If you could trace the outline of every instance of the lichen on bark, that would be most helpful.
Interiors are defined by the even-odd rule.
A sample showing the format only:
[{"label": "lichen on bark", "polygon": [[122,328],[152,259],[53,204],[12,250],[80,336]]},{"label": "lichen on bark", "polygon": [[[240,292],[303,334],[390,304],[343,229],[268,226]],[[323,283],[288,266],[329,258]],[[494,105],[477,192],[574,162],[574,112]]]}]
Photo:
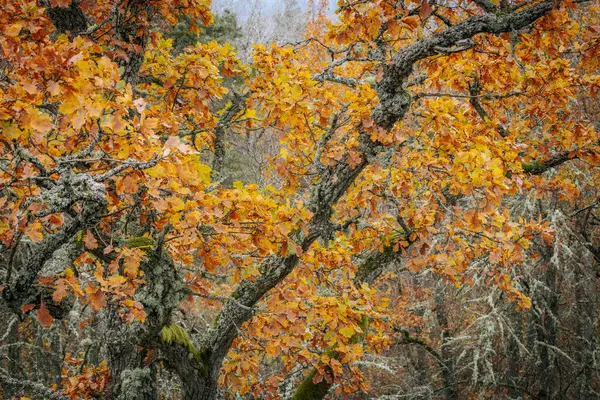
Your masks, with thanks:
[{"label": "lichen on bark", "polygon": [[127,369],[122,372],[120,377],[121,379],[120,392],[116,400],[151,400],[156,398],[154,379],[152,372],[149,368],[138,368],[134,369]]}]

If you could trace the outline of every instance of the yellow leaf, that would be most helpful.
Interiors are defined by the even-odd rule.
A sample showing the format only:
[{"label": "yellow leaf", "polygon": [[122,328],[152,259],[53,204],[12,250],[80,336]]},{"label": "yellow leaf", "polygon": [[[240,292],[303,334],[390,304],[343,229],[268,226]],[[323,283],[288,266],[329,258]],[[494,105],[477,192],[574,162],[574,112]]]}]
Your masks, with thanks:
[{"label": "yellow leaf", "polygon": [[10,37],[14,37],[18,36],[24,24],[23,20],[18,22],[13,24],[9,26],[4,31],[5,35]]},{"label": "yellow leaf", "polygon": [[39,221],[35,221],[35,222],[29,225],[25,228],[25,234],[34,242],[38,242],[42,240],[43,238],[43,228],[40,222]]},{"label": "yellow leaf", "polygon": [[72,95],[65,98],[64,98],[60,105],[58,110],[61,114],[68,115],[72,114],[80,108],[81,108],[81,104],[80,100],[76,97]]},{"label": "yellow leaf", "polygon": [[198,164],[195,168],[198,174],[198,176],[202,182],[206,183],[210,182],[210,175],[212,170],[211,169],[208,165],[202,163],[198,163]]},{"label": "yellow leaf", "polygon": [[2,128],[2,135],[11,140],[17,139],[23,135],[23,133],[18,127],[18,126],[10,124],[0,124],[0,128]]},{"label": "yellow leaf", "polygon": [[302,87],[299,85],[293,85],[291,89],[292,99],[297,100],[302,96],[303,92]]},{"label": "yellow leaf", "polygon": [[346,326],[346,327],[340,329],[339,332],[341,334],[345,337],[347,338],[351,338],[354,334],[355,332],[354,328],[350,326]]},{"label": "yellow leaf", "polygon": [[121,275],[113,275],[108,278],[108,283],[113,286],[120,286],[127,281],[127,280],[128,279]]},{"label": "yellow leaf", "polygon": [[29,123],[30,127],[41,134],[45,134],[51,131],[54,125],[49,115],[45,114],[38,110],[29,110]]},{"label": "yellow leaf", "polygon": [[238,190],[239,190],[243,189],[243,185],[244,186],[242,182],[238,180],[239,181],[234,181],[233,183],[233,187]]}]

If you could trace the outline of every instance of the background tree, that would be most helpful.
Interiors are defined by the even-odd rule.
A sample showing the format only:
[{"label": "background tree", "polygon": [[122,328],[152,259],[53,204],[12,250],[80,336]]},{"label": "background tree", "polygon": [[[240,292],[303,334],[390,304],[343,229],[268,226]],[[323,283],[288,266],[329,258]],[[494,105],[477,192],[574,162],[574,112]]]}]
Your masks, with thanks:
[{"label": "background tree", "polygon": [[221,14],[215,14],[213,22],[203,28],[200,34],[195,34],[193,30],[189,31],[192,27],[201,24],[201,22],[190,23],[189,17],[183,16],[179,22],[171,29],[167,36],[173,39],[173,51],[177,54],[181,53],[186,47],[193,46],[198,42],[207,43],[214,40],[221,44],[229,43],[235,46],[236,41],[242,37],[241,29],[238,25],[236,15],[227,8]]}]

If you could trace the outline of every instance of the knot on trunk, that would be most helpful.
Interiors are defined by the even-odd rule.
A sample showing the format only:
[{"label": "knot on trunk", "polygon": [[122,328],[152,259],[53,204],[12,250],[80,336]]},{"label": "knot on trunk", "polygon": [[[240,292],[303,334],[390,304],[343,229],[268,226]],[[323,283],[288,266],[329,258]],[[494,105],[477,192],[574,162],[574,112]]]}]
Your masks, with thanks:
[{"label": "knot on trunk", "polygon": [[391,129],[396,122],[402,119],[408,110],[411,103],[411,96],[403,87],[397,87],[390,90],[385,90],[385,88],[378,88],[380,102],[374,109],[372,116],[377,125],[387,130]]}]

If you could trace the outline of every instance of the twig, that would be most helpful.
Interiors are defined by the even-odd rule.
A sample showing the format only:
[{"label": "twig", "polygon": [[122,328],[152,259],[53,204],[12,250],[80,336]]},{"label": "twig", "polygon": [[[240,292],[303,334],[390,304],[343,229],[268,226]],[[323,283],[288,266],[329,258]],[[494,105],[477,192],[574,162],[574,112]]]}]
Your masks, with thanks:
[{"label": "twig", "polygon": [[185,293],[193,296],[200,297],[212,300],[216,300],[224,303],[231,302],[235,304],[241,308],[250,311],[254,311],[254,309],[243,304],[239,302],[235,299],[231,297],[217,295],[207,294],[202,294],[189,289],[186,289]]}]

